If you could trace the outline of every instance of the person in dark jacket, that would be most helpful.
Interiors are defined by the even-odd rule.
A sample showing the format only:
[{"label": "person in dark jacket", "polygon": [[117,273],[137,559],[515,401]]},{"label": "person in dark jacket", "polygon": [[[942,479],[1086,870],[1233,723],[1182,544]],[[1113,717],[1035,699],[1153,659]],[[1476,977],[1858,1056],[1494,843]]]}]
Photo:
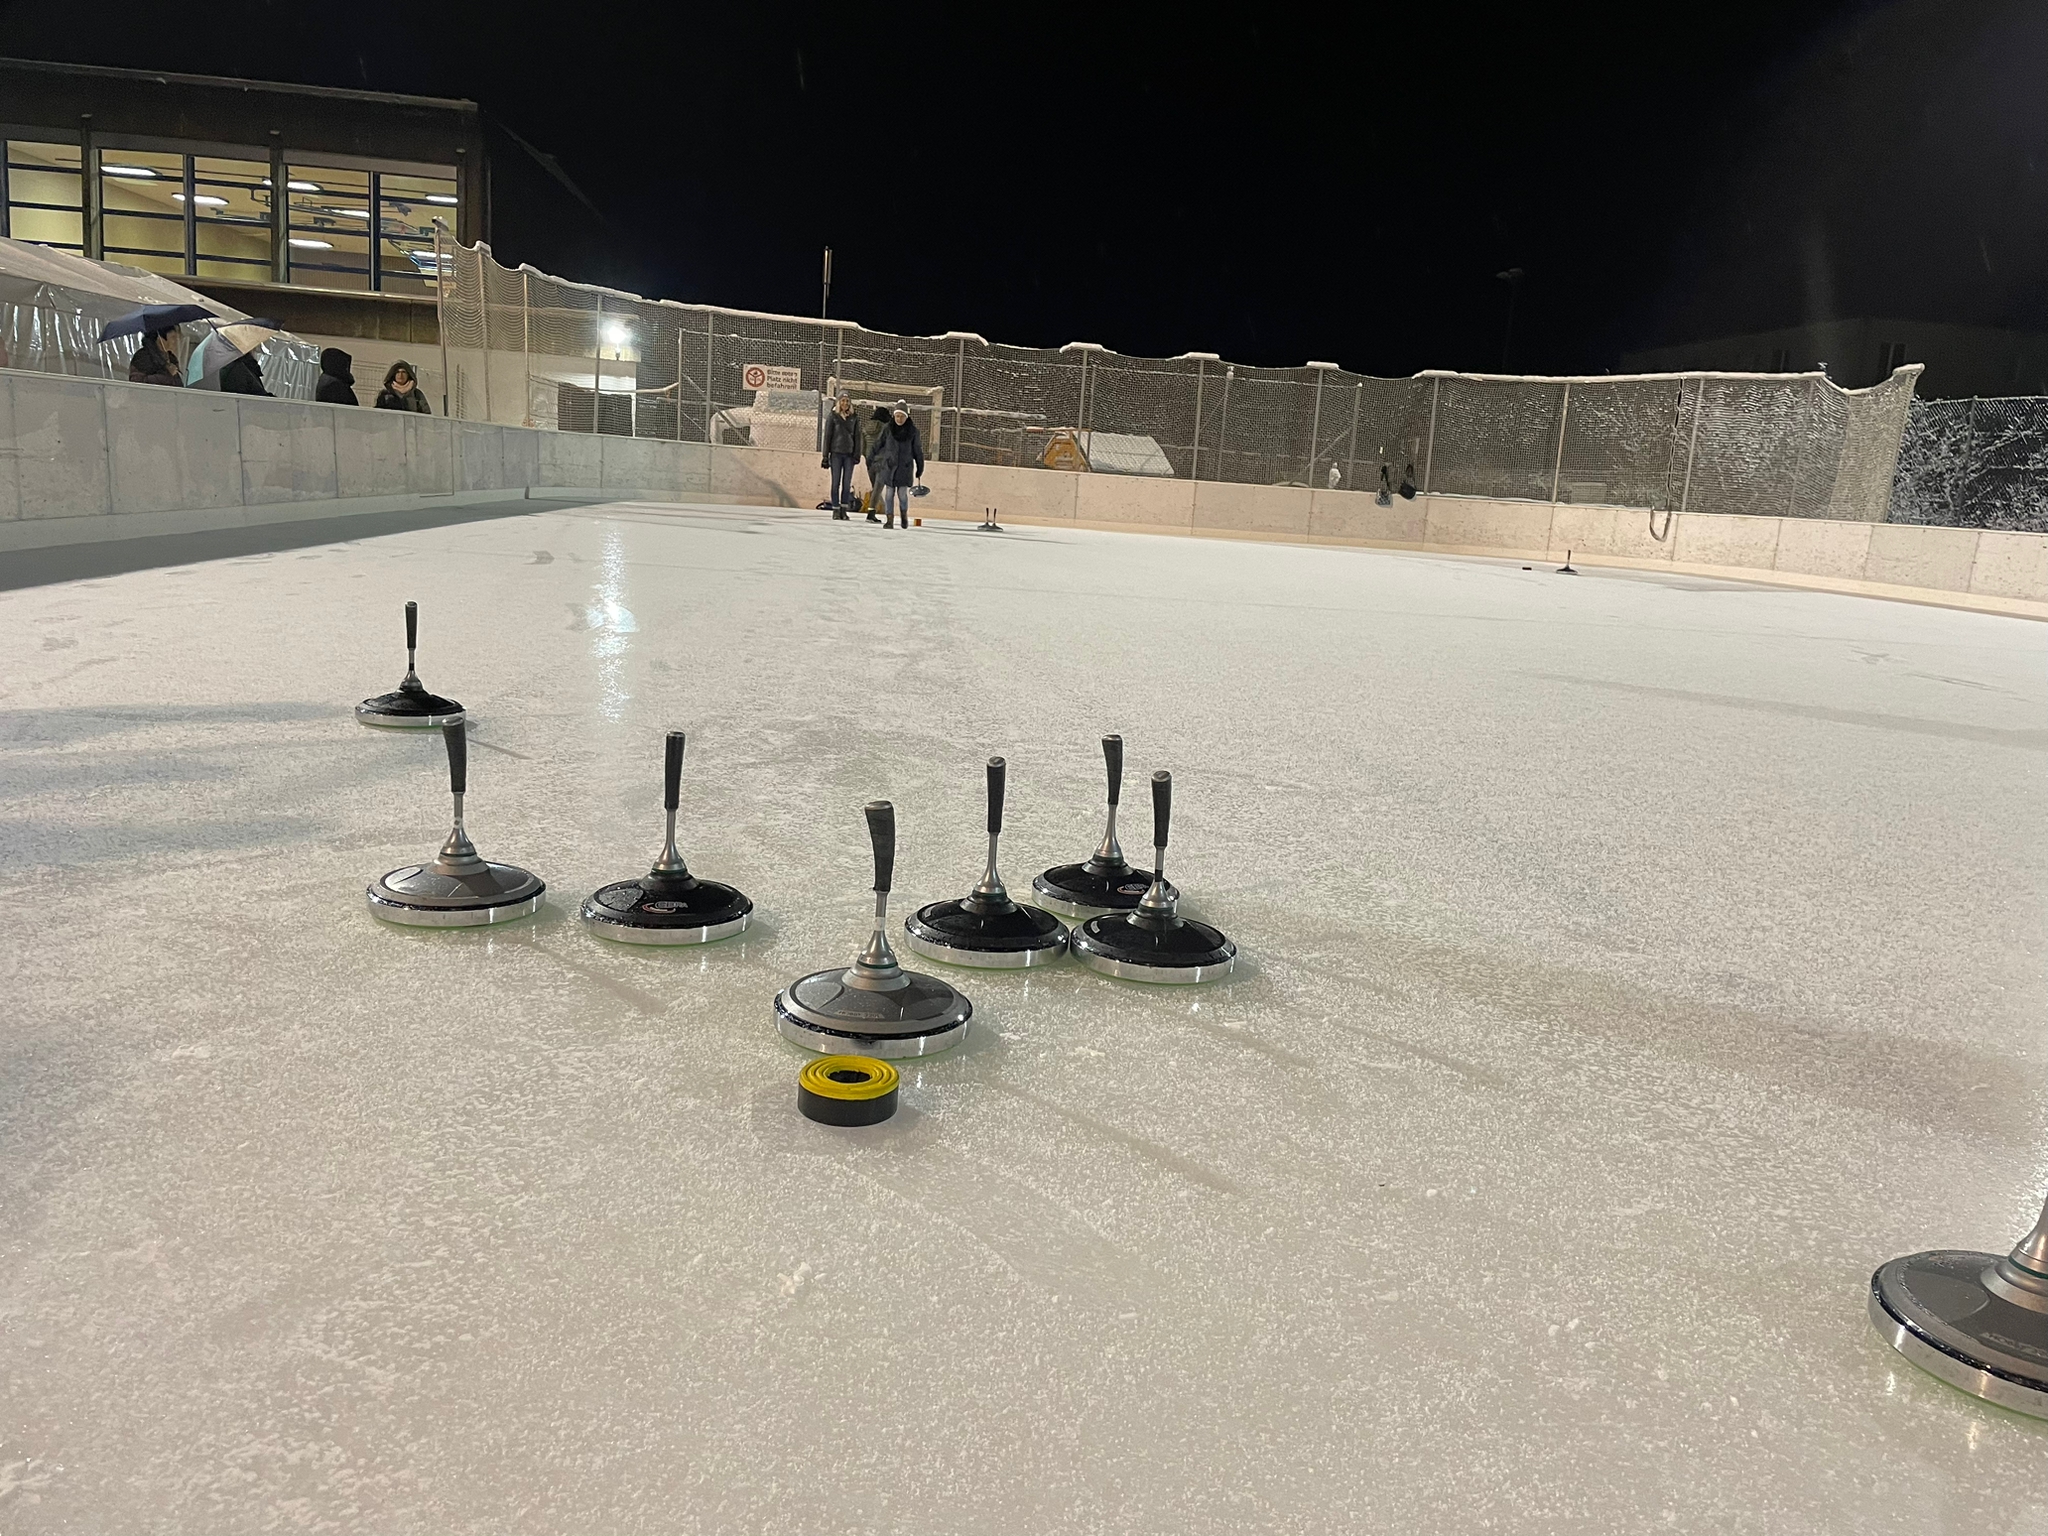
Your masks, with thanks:
[{"label": "person in dark jacket", "polygon": [[894,527],[900,514],[902,528],[907,530],[912,486],[921,478],[925,465],[920,435],[916,425],[910,418],[906,400],[898,400],[880,437],[880,461],[883,469],[884,527]]},{"label": "person in dark jacket", "polygon": [[339,405],[356,406],[360,403],[354,391],[354,381],[351,370],[352,355],[340,348],[325,348],[320,354],[322,371],[316,386],[315,401]]},{"label": "person in dark jacket", "polygon": [[401,359],[392,364],[384,377],[383,384],[375,400],[375,408],[431,414],[431,410],[422,390],[418,388],[416,376],[409,362]]},{"label": "person in dark jacket", "polygon": [[877,405],[862,428],[863,456],[869,482],[867,522],[881,522],[877,514],[883,499],[883,482],[885,475],[880,458],[890,420],[890,413],[887,408]]},{"label": "person in dark jacket", "polygon": [[219,375],[219,388],[222,392],[267,397],[271,394],[263,385],[261,369],[253,352],[235,359],[221,369]]},{"label": "person in dark jacket", "polygon": [[130,382],[183,387],[174,345],[175,327],[145,333],[141,346],[131,360],[128,376]]},{"label": "person in dark jacket", "polygon": [[853,469],[862,456],[861,425],[854,415],[852,398],[846,390],[838,393],[834,408],[824,419],[821,466],[831,471],[829,498],[835,520],[846,520],[853,501]]}]

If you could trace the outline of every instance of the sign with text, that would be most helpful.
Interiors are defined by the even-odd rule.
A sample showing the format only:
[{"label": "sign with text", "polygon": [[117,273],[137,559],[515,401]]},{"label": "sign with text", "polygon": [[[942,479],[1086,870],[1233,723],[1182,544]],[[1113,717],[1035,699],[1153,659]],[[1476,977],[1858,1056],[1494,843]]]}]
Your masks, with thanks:
[{"label": "sign with text", "polygon": [[758,391],[765,388],[797,390],[801,388],[801,369],[793,367],[749,363],[742,366],[743,388],[752,391]]}]

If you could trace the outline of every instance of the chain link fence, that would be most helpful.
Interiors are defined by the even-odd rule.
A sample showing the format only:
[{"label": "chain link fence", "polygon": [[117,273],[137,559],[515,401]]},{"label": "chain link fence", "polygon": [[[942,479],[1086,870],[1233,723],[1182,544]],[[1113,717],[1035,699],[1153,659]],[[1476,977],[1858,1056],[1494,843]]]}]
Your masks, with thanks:
[{"label": "chain link fence", "polygon": [[825,398],[846,387],[862,408],[908,400],[933,460],[1373,491],[1381,488],[1669,510],[1884,521],[1917,364],[1868,390],[1844,391],[1820,375],[1700,374],[1551,379],[1426,372],[1404,380],[1359,376],[1325,363],[1279,369],[1230,364],[1211,354],[1143,360],[1079,342],[1056,350],[1010,346],[965,333],[908,338],[852,324],[650,300],[497,264],[487,246],[461,247],[444,234],[437,257],[451,415],[579,432],[814,450]]},{"label": "chain link fence", "polygon": [[1912,401],[1893,488],[1891,520],[1896,522],[2048,533],[2048,397]]}]

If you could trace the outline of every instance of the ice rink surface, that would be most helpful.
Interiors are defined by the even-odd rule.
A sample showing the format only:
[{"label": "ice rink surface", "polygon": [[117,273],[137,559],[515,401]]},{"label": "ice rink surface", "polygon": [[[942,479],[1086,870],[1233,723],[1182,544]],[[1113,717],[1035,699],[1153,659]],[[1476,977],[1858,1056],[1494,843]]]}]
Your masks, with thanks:
[{"label": "ice rink surface", "polygon": [[[1885,1349],[1863,1311],[1871,1269],[1917,1248],[2009,1246],[2037,1213],[2048,1171],[2043,979],[2048,626],[1931,608],[1626,572],[1064,530],[882,529],[765,509],[613,505],[0,593],[0,1531],[1177,1533],[2039,1532],[2048,1527],[2048,1427],[1960,1396]],[[1174,873],[1188,905],[1241,944],[1240,973],[1212,988],[1143,988],[1062,965],[1038,975],[948,971],[978,1006],[967,1046],[906,1070],[902,1112],[884,1127],[833,1131],[794,1112],[800,1053],[774,1033],[770,998],[793,975],[852,959],[872,908],[862,802],[893,798],[901,821],[896,916],[979,875],[984,758],[1010,761],[1006,880],[1087,855],[1101,832],[1101,732],[1128,741],[1126,848],[1148,842],[1143,776],[1175,771]],[[432,852],[448,828],[440,742],[359,727],[350,706],[399,679],[404,599],[422,602],[422,678],[473,711],[469,825],[484,856],[530,865],[550,882],[541,915],[499,931],[400,931],[367,915],[364,883]],[[725,945],[666,953],[604,943],[573,918],[593,887],[643,871],[659,843],[661,736],[687,729],[681,843],[694,869],[753,895],[757,926]]]}]

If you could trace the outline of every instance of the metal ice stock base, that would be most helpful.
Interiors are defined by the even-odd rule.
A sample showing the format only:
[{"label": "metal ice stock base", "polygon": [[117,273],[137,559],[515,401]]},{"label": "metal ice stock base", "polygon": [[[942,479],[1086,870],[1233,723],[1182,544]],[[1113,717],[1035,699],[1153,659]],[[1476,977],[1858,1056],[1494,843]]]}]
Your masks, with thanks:
[{"label": "metal ice stock base", "polygon": [[618,942],[658,946],[707,944],[746,930],[754,906],[750,899],[734,887],[692,875],[677,848],[675,832],[685,735],[677,730],[667,735],[664,783],[666,833],[662,853],[646,875],[603,886],[583,903],[579,916],[591,933]]},{"label": "metal ice stock base", "polygon": [[1097,851],[1087,861],[1052,867],[1033,878],[1033,890],[1045,907],[1067,916],[1086,917],[1105,910],[1130,910],[1135,908],[1152,885],[1152,874],[1128,863],[1118,841],[1116,827],[1122,775],[1123,747],[1120,735],[1110,734],[1102,738],[1108,785],[1106,830]]},{"label": "metal ice stock base", "polygon": [[406,605],[407,646],[408,658],[406,674],[396,690],[364,700],[355,706],[355,717],[363,724],[385,728],[414,729],[438,728],[465,720],[465,709],[456,701],[428,692],[416,675],[417,603],[409,601]]},{"label": "metal ice stock base", "polygon": [[1871,1279],[1867,1307],[1870,1319],[1886,1342],[1911,1362],[1949,1384],[1991,1403],[2039,1418],[2048,1418],[2048,1207],[2029,1235],[2008,1255],[1938,1249],[1895,1259],[1877,1268]]},{"label": "metal ice stock base", "polygon": [[444,927],[484,926],[525,917],[536,911],[547,888],[541,878],[518,866],[483,861],[465,831],[463,808],[466,779],[466,727],[459,722],[442,730],[449,757],[454,826],[433,862],[406,866],[386,873],[365,889],[370,912],[384,921],[413,926]]},{"label": "metal ice stock base", "polygon": [[1237,953],[1235,944],[1214,927],[1178,916],[1176,895],[1163,876],[1171,808],[1171,777],[1164,770],[1153,775],[1155,822],[1155,877],[1152,885],[1134,911],[1108,913],[1088,920],[1074,930],[1070,944],[1076,959],[1093,970],[1123,979],[1164,984],[1192,984],[1216,980],[1233,970]]},{"label": "metal ice stock base", "polygon": [[973,1008],[967,997],[942,979],[900,968],[887,938],[887,908],[895,848],[894,809],[888,802],[876,801],[865,808],[875,855],[875,926],[867,946],[850,966],[810,973],[789,984],[773,1000],[777,1029],[791,1043],[825,1054],[855,1054],[887,1059],[919,1057],[945,1050],[966,1038]]},{"label": "metal ice stock base", "polygon": [[1006,778],[1004,758],[990,758],[987,768],[989,854],[982,879],[965,897],[929,904],[905,919],[906,943],[914,952],[943,962],[978,968],[1020,968],[1051,963],[1067,953],[1068,933],[1064,925],[1039,907],[1020,904],[1009,897],[998,872],[997,860]]}]

